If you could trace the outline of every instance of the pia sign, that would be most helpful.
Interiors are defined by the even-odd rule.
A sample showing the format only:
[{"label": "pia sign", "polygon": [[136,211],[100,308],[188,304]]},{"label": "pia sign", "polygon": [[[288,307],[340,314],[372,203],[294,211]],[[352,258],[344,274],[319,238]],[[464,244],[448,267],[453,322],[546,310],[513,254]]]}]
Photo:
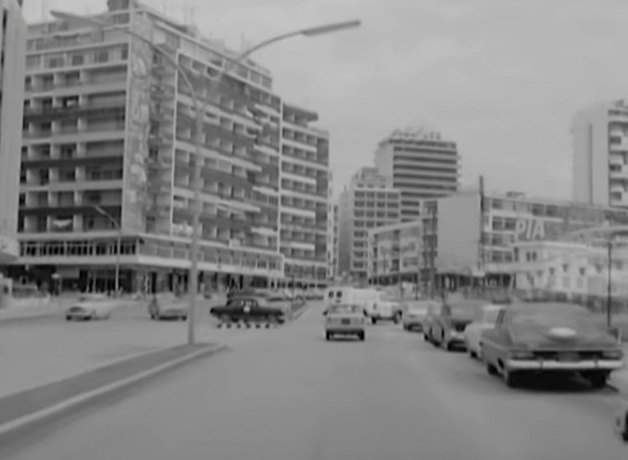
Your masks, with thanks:
[{"label": "pia sign", "polygon": [[515,241],[546,240],[546,223],[548,222],[538,219],[518,219],[516,223],[515,234]]}]

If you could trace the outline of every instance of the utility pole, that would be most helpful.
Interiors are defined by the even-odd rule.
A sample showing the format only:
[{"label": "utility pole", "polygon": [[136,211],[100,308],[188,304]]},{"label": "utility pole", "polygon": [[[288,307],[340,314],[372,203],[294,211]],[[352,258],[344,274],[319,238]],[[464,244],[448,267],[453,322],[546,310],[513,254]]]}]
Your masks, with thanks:
[{"label": "utility pole", "polygon": [[417,257],[417,267],[415,287],[415,300],[418,300],[419,296],[419,290],[421,283],[421,253],[423,245],[421,240],[422,236],[423,221],[419,219],[417,230],[417,243],[416,241],[417,247],[416,251]]},{"label": "utility pole", "polygon": [[430,298],[434,298],[435,292],[435,280],[436,276],[435,271],[435,251],[436,247],[435,240],[436,235],[435,214],[435,209],[432,207],[429,212],[430,216],[430,225],[429,248],[430,272]]},{"label": "utility pole", "polygon": [[611,329],[612,321],[611,317],[612,299],[612,258],[613,238],[610,234],[607,245],[608,266],[607,268],[608,274],[606,308],[607,306],[607,327]]},{"label": "utility pole", "polygon": [[482,277],[478,280],[480,284],[480,289],[483,295],[486,281],[486,276],[484,272],[485,261],[484,260],[484,220],[485,196],[484,179],[483,175],[479,175],[479,226],[478,249],[478,270]]}]

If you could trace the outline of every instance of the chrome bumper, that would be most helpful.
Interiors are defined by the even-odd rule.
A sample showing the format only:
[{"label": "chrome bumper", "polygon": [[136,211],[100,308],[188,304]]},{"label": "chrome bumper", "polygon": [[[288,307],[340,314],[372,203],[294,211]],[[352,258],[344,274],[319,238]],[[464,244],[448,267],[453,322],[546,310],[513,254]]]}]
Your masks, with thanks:
[{"label": "chrome bumper", "polygon": [[624,364],[623,360],[591,360],[570,362],[550,360],[506,360],[506,368],[514,370],[570,370],[574,371],[587,370],[614,370],[623,368]]}]

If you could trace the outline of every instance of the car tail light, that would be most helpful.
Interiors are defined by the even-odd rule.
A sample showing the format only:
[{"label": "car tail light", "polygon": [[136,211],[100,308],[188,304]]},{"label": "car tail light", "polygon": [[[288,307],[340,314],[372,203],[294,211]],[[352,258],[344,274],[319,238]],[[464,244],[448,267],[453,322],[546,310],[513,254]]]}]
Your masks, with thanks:
[{"label": "car tail light", "polygon": [[602,353],[602,357],[605,359],[612,359],[616,360],[623,359],[624,354],[622,350],[607,350]]},{"label": "car tail light", "polygon": [[511,351],[509,354],[509,358],[513,360],[525,360],[534,359],[534,355],[532,352],[523,350],[520,350],[516,351]]}]

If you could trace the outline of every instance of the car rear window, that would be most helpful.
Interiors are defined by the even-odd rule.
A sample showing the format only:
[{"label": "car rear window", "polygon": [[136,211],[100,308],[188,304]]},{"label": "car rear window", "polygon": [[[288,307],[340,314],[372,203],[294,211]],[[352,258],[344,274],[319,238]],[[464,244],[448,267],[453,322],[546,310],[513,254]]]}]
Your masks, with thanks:
[{"label": "car rear window", "polygon": [[335,305],[335,306],[329,308],[329,313],[333,313],[337,314],[342,313],[358,313],[361,311],[361,307],[357,305]]},{"label": "car rear window", "polygon": [[597,328],[598,324],[593,320],[591,314],[584,310],[575,309],[569,310],[560,309],[554,310],[550,307],[546,310],[542,310],[536,309],[532,311],[521,311],[514,314],[511,321],[513,325],[538,327],[542,328],[565,327],[580,329],[587,328]]}]

